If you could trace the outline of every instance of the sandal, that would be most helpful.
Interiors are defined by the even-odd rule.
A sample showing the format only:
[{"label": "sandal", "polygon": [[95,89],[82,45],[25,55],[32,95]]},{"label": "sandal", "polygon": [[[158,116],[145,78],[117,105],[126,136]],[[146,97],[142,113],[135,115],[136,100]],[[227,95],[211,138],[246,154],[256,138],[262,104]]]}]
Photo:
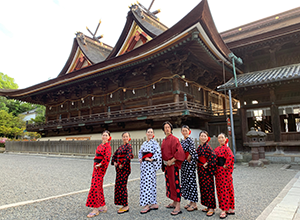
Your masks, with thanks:
[{"label": "sandal", "polygon": [[158,207],[153,208],[152,205],[148,208],[150,208],[150,210],[158,210]]},{"label": "sandal", "polygon": [[170,204],[166,206],[165,207],[169,209],[174,209],[176,207],[171,204]]},{"label": "sandal", "polygon": [[206,216],[209,217],[213,216],[215,213],[213,209],[211,209],[207,212]]},{"label": "sandal", "polygon": [[190,207],[190,205],[188,204],[185,206],[183,207],[186,209]]},{"label": "sandal", "polygon": [[204,208],[203,210],[202,208],[202,212],[208,212],[208,208]]},{"label": "sandal", "polygon": [[225,211],[222,211],[220,215],[220,219],[224,219],[228,216],[227,215]]},{"label": "sandal", "polygon": [[190,212],[197,210],[199,209],[197,207],[189,206],[191,207],[187,208],[187,211]]},{"label": "sandal", "polygon": [[120,208],[117,213],[119,214],[123,214],[124,213],[129,212],[129,209],[125,210],[125,209]]},{"label": "sandal", "polygon": [[99,213],[106,213],[107,212],[107,208],[106,210],[102,209],[98,209]]},{"label": "sandal", "polygon": [[99,215],[100,212],[98,211],[99,212],[94,213],[96,212],[92,212],[87,215],[87,218],[91,218]]},{"label": "sandal", "polygon": [[172,210],[171,215],[176,216],[174,215],[182,214],[182,211],[173,211]]},{"label": "sandal", "polygon": [[151,209],[149,208],[145,208],[140,211],[141,214],[145,214],[151,211]]}]

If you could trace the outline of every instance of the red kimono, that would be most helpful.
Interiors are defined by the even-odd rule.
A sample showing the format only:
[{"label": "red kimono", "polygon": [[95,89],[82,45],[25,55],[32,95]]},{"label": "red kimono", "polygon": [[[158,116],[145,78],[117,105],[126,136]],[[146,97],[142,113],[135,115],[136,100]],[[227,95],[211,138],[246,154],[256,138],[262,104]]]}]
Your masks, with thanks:
[{"label": "red kimono", "polygon": [[[217,169],[215,174],[216,186],[219,204],[220,209],[227,211],[230,209],[234,209],[235,207],[234,192],[233,180],[232,175],[234,167],[234,156],[230,148],[226,144],[218,147],[215,149],[215,153],[217,157]],[[225,170],[223,167],[225,165],[229,168]]]},{"label": "red kimono", "polygon": [[[163,140],[161,147],[162,157],[166,183],[166,193],[167,197],[173,200],[173,201],[180,202],[181,198],[181,190],[179,176],[179,170],[181,167],[182,162],[185,160],[185,154],[183,149],[179,141],[176,137],[171,134]],[[171,158],[175,158],[176,160],[174,164],[170,166],[166,166],[164,163],[168,162],[167,161],[173,159]]]},{"label": "red kimono", "polygon": [[[105,200],[103,190],[103,179],[110,161],[111,153],[111,147],[109,142],[107,142],[107,143],[99,145],[96,150],[96,154],[94,160],[94,165],[92,177],[91,186],[88,196],[86,204],[87,207],[91,207],[96,208],[101,207],[105,205]],[[97,170],[94,166],[98,164],[101,163],[101,165]]]},{"label": "red kimono", "polygon": [[[114,201],[115,205],[119,205],[126,206],[128,205],[128,199],[127,186],[128,178],[131,172],[131,167],[130,162],[133,157],[131,144],[127,143],[127,144],[119,146],[119,147],[114,154],[112,158],[111,164],[114,165],[114,161],[118,164],[116,168],[116,175],[115,188]],[[121,169],[120,170],[119,165],[123,165]]]}]

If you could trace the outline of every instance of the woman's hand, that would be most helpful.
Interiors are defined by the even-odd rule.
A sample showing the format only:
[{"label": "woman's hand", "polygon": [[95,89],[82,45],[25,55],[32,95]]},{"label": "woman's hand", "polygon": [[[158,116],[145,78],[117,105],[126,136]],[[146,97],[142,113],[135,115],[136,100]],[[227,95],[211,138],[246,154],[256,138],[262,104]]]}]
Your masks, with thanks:
[{"label": "woman's hand", "polygon": [[95,165],[96,170],[97,169],[100,168],[101,164],[100,162],[99,164]]},{"label": "woman's hand", "polygon": [[167,161],[167,166],[172,166],[172,165],[176,160],[177,159],[173,158],[172,159]]},{"label": "woman's hand", "polygon": [[223,167],[226,171],[228,168],[225,164]]},{"label": "woman's hand", "polygon": [[147,161],[152,162],[154,160],[152,159],[151,159],[147,157],[147,158],[144,159]]},{"label": "woman's hand", "polygon": [[120,164],[119,167],[121,169],[124,167]]},{"label": "woman's hand", "polygon": [[208,166],[208,165],[207,161],[203,166],[206,170]]},{"label": "woman's hand", "polygon": [[114,161],[114,166],[117,167],[117,163],[115,162]]},{"label": "woman's hand", "polygon": [[142,163],[142,159],[139,159],[139,162]]}]

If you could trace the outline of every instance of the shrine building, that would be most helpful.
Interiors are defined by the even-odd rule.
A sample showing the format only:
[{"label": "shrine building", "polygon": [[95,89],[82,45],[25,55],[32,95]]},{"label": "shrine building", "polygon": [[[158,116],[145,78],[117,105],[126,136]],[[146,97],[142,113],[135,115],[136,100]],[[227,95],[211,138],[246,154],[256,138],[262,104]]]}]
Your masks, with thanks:
[{"label": "shrine building", "polygon": [[[233,67],[228,54],[232,53],[222,39],[215,26],[206,0],[202,0],[196,7],[174,26],[169,28],[159,21],[157,17],[157,11],[152,12],[139,3],[132,5],[129,10],[124,28],[115,46],[111,48],[94,35],[89,37],[80,32],[76,34],[70,56],[62,70],[56,78],[27,88],[10,91],[1,91],[1,95],[11,98],[46,106],[46,122],[42,124],[29,124],[26,129],[33,132],[40,132],[45,139],[58,138],[64,139],[69,136],[87,136],[101,133],[105,128],[113,132],[131,131],[143,131],[139,138],[144,138],[145,128],[152,127],[160,131],[157,135],[164,137],[160,127],[164,121],[168,120],[172,122],[178,134],[182,125],[187,124],[192,128],[194,137],[198,137],[199,130],[219,126],[209,123],[213,120],[225,124],[225,106],[229,106],[228,96],[216,90],[217,86],[230,79],[233,75]],[[233,99],[233,106],[237,109],[238,100]],[[237,68],[237,73],[243,73]]]},{"label": "shrine building", "polygon": [[[177,23],[169,28],[159,21],[157,15],[158,11],[151,11],[139,3],[132,5],[129,10],[123,31],[114,48],[103,43],[101,37],[87,36],[80,32],[76,34],[70,55],[65,65],[56,78],[24,89],[12,90],[1,90],[0,95],[10,98],[46,106],[46,122],[42,124],[28,124],[27,131],[41,132],[43,139],[66,139],[72,137],[94,137],[106,129],[110,130],[114,138],[119,138],[121,132],[130,131],[134,138],[143,138],[146,127],[153,127],[157,136],[162,138],[161,124],[167,120],[173,123],[175,136],[180,136],[180,127],[185,124],[191,126],[193,138],[197,138],[200,130],[205,129],[213,136],[221,132],[227,133],[226,119],[229,113],[228,89],[232,90],[232,102],[237,144],[237,150],[248,150],[246,133],[252,126],[267,133],[267,144],[271,147],[281,146],[296,149],[300,146],[300,52],[300,7],[272,16],[220,33],[216,30],[207,0],[202,0],[195,8]],[[244,60],[242,65],[235,65],[236,78],[234,74],[233,56]]]}]

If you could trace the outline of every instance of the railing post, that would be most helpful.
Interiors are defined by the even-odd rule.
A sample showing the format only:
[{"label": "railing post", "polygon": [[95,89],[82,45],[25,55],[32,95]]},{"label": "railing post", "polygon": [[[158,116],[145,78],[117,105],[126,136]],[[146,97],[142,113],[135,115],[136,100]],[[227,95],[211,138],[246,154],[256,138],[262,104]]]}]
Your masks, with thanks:
[{"label": "railing post", "polygon": [[107,113],[109,119],[110,117],[110,106],[108,106],[108,108]]},{"label": "railing post", "polygon": [[187,96],[188,95],[184,94],[184,108],[183,115],[189,115],[189,112],[187,104]]}]

